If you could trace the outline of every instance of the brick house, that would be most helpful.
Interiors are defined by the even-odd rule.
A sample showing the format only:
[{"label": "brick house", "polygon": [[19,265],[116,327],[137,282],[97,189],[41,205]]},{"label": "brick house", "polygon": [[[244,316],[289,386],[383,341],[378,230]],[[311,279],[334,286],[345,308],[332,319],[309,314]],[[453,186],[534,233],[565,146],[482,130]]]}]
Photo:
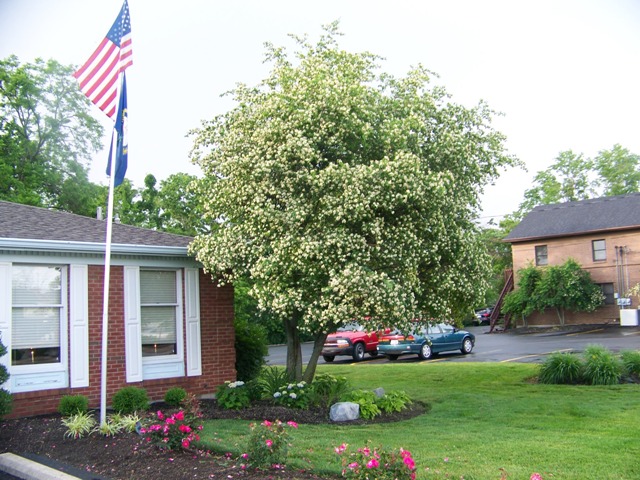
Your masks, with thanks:
[{"label": "brick house", "polygon": [[[581,313],[567,312],[566,324],[589,324],[616,323],[620,321],[620,309],[617,299],[623,297],[629,288],[640,282],[640,193],[631,194],[535,207],[504,239],[512,244],[513,267],[517,277],[517,271],[529,265],[541,266],[562,264],[571,257],[590,273],[593,280],[600,285],[606,298],[605,305],[591,313]],[[558,323],[556,312],[548,311],[543,314],[534,313],[528,320],[529,325],[554,325]],[[628,308],[638,309],[638,298],[632,298]]]},{"label": "brick house", "polygon": [[[11,417],[41,414],[55,411],[62,395],[79,394],[88,396],[91,408],[99,406],[100,401],[104,258],[106,221],[40,208],[0,201],[0,338],[9,351],[0,361],[8,367],[10,378],[3,387],[12,393],[14,406]],[[145,387],[151,400],[159,400],[170,387],[179,386],[198,395],[211,393],[226,380],[235,380],[233,287],[217,287],[186,250],[191,238],[114,223],[113,227],[109,301],[107,400],[108,405],[114,393],[124,386]]]}]

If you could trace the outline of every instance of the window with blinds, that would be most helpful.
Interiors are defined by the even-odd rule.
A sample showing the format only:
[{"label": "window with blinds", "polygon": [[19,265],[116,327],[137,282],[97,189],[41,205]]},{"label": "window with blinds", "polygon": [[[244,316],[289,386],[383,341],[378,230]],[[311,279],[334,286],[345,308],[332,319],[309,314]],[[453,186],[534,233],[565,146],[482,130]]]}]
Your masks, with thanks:
[{"label": "window with blinds", "polygon": [[163,355],[172,355],[177,353],[177,328],[176,321],[178,314],[177,272],[172,270],[140,270],[141,331],[142,351],[143,357]]},{"label": "window with blinds", "polygon": [[61,317],[63,310],[63,267],[55,266],[19,265],[13,264],[12,269],[12,317],[11,340],[11,359],[12,365],[24,365],[60,362],[60,339]]}]

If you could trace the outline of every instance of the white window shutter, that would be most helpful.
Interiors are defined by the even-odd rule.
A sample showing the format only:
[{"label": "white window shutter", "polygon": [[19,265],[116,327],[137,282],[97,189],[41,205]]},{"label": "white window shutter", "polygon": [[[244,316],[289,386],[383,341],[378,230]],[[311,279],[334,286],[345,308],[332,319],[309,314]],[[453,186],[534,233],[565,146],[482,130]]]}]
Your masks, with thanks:
[{"label": "white window shutter", "polygon": [[69,307],[70,323],[70,388],[89,387],[89,359],[88,346],[89,336],[88,313],[88,269],[87,265],[70,265],[70,303]]},{"label": "white window shutter", "polygon": [[186,340],[187,350],[186,354],[187,362],[187,376],[197,376],[202,375],[201,345],[200,310],[199,293],[199,270],[196,268],[187,268],[185,271],[185,289],[186,303],[185,307],[186,315]]},{"label": "white window shutter", "polygon": [[[7,349],[7,354],[0,358],[0,364],[5,365],[9,371],[10,363],[10,356],[11,344],[10,340],[11,314],[11,263],[0,263],[0,339],[2,343]],[[9,385],[9,381],[4,387],[7,388]]]},{"label": "white window shutter", "polygon": [[124,266],[124,286],[125,340],[126,372],[126,381],[129,383],[143,381],[141,330],[140,295],[139,280],[139,267],[135,266]]}]

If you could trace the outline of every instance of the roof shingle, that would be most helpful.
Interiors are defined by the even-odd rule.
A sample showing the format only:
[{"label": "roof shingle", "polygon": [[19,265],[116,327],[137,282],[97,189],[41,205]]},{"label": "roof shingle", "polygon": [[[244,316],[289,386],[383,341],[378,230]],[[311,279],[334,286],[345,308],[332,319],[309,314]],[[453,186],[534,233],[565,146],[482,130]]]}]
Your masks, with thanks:
[{"label": "roof shingle", "polygon": [[574,235],[613,230],[640,228],[640,193],[606,197],[573,202],[537,206],[505,237],[505,241],[512,242],[524,241],[533,239]]},{"label": "roof shingle", "polygon": [[[82,216],[65,212],[2,201],[0,201],[0,238],[11,238],[15,239],[99,243],[105,243],[106,235],[106,221]],[[187,247],[192,240],[191,237],[162,232],[114,223],[112,233],[112,243],[116,244],[173,247]]]}]

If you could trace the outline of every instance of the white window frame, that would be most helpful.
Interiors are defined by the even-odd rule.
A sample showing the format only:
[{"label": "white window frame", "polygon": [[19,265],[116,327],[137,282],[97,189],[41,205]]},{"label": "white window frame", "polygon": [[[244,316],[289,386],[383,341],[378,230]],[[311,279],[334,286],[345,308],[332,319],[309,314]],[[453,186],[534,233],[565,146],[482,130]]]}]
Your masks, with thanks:
[{"label": "white window frame", "polygon": [[65,388],[69,386],[68,371],[69,352],[68,347],[68,274],[68,266],[63,264],[47,263],[17,263],[15,265],[39,267],[43,266],[60,268],[61,274],[61,301],[59,326],[60,330],[59,340],[60,344],[60,361],[55,363],[46,363],[30,365],[11,365],[11,359],[12,343],[11,339],[13,302],[12,297],[12,288],[13,280],[11,263],[6,270],[7,285],[2,287],[6,291],[5,295],[8,302],[8,325],[2,329],[3,344],[8,348],[8,358],[4,363],[8,366],[10,375],[9,382],[9,390],[14,393],[60,388]]},{"label": "white window frame", "polygon": [[[126,266],[125,271],[125,340],[126,362],[126,380],[130,383],[146,380],[179,377],[184,376],[185,372],[184,350],[183,307],[182,269],[155,267]],[[140,289],[140,270],[158,270],[175,272],[176,276],[177,303],[176,307],[176,353],[169,355],[142,357],[142,335]]]}]

